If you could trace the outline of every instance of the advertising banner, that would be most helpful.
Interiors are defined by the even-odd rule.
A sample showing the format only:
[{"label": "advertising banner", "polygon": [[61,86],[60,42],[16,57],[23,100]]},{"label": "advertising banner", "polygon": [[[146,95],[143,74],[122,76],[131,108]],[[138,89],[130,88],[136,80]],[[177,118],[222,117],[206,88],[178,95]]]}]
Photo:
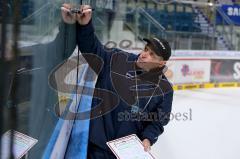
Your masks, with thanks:
[{"label": "advertising banner", "polygon": [[[234,4],[236,5],[223,5],[222,4],[221,9],[225,14],[225,15],[229,17],[235,25],[240,25],[240,5]],[[216,17],[216,24],[221,24],[219,25],[223,24],[223,19],[221,15],[217,12]]]},{"label": "advertising banner", "polygon": [[217,60],[212,60],[211,65],[211,82],[240,82],[240,60],[228,60],[218,59],[220,60],[215,59]]},{"label": "advertising banner", "polygon": [[209,82],[210,80],[210,60],[189,60],[191,59],[186,60],[182,60],[178,59],[179,60],[170,61],[168,64],[168,70],[166,73],[166,75],[171,82],[173,82],[173,84],[192,83],[200,83]]}]

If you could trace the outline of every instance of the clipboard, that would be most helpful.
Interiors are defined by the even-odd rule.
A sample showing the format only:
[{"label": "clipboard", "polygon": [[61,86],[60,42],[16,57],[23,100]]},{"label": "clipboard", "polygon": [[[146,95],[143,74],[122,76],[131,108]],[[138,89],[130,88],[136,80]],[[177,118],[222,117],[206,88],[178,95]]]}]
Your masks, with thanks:
[{"label": "clipboard", "polygon": [[155,159],[151,153],[149,152],[145,152],[141,141],[137,136],[136,134],[131,134],[133,135],[130,135],[110,141],[106,143],[111,150],[118,159]]},{"label": "clipboard", "polygon": [[[14,158],[19,159],[21,158],[28,153],[28,151],[39,141],[31,137],[17,131],[14,131],[14,139],[13,144],[14,142],[13,148],[14,156],[15,154]],[[0,158],[4,159],[8,159],[9,158],[9,154],[10,138],[11,133],[10,130],[6,132],[5,132],[1,138],[2,140],[0,144],[2,145],[2,153],[0,157]]]}]

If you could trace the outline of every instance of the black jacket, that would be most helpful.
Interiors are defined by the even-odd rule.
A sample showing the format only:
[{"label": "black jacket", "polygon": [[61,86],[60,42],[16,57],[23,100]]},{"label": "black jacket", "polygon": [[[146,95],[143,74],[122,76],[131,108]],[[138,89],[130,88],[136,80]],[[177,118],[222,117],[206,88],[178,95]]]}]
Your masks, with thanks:
[{"label": "black jacket", "polygon": [[[165,126],[168,122],[172,106],[173,94],[173,90],[171,85],[168,81],[165,76],[161,76],[161,70],[156,70],[145,73],[141,71],[133,71],[135,66],[134,63],[138,56],[134,54],[127,53],[118,49],[107,49],[101,44],[94,33],[95,32],[91,21],[90,23],[84,26],[77,25],[77,44],[82,54],[88,62],[89,64],[98,75],[97,82],[95,88],[94,97],[91,108],[96,110],[92,115],[92,119],[90,123],[90,127],[89,140],[93,143],[104,149],[108,150],[106,142],[117,138],[132,134],[136,134],[142,140],[146,138],[150,140],[151,144],[155,143],[158,137],[164,130],[163,126]],[[142,113],[132,113],[132,106],[136,101],[136,79],[135,80],[136,75],[141,80],[137,80],[137,84],[141,84],[138,89],[139,103],[138,105]],[[93,56],[95,55],[99,56],[98,60]],[[154,87],[158,84],[158,88]]]}]

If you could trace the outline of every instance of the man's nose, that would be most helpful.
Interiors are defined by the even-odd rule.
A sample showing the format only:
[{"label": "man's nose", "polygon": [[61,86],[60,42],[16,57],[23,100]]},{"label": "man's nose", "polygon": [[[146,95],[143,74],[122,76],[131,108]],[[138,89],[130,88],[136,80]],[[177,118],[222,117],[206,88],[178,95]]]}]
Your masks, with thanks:
[{"label": "man's nose", "polygon": [[146,58],[148,55],[148,53],[144,51],[143,51],[141,55],[142,58]]}]

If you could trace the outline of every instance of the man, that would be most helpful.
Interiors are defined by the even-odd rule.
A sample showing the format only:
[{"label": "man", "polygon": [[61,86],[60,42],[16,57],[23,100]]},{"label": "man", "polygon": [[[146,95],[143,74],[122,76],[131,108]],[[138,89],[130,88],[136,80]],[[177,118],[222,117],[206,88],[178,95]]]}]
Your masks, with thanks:
[{"label": "man", "polygon": [[[157,141],[159,135],[163,132],[163,128],[168,122],[172,106],[173,92],[171,85],[163,74],[166,62],[171,57],[171,49],[167,41],[156,38],[144,39],[147,43],[143,51],[141,51],[139,55],[130,54],[118,49],[107,49],[101,44],[95,35],[91,20],[92,16],[92,11],[91,6],[87,5],[81,6],[81,13],[71,13],[71,5],[67,4],[63,4],[62,9],[62,14],[64,22],[69,24],[73,24],[77,23],[77,44],[80,51],[94,71],[98,73],[98,79],[95,88],[98,89],[107,90],[115,93],[102,96],[100,92],[94,92],[94,97],[99,97],[92,100],[92,110],[101,105],[98,99],[102,97],[103,107],[98,112],[91,116],[88,149],[88,159],[112,159],[116,158],[106,144],[106,142],[125,136],[132,134],[136,134],[142,141],[145,151],[149,151],[151,146]],[[89,58],[90,54],[97,55],[103,62],[103,64],[96,66],[97,64],[93,58]],[[113,99],[114,94],[118,96],[119,102]]]}]

